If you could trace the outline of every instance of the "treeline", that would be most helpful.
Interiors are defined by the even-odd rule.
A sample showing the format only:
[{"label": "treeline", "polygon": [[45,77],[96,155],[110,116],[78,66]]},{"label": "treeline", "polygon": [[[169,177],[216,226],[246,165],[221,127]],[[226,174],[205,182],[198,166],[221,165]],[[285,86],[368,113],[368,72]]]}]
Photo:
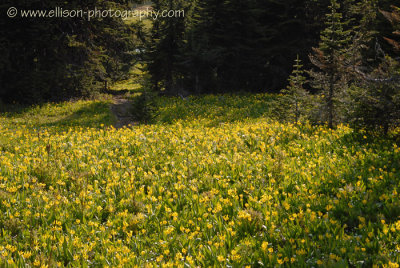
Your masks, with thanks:
[{"label": "treeline", "polygon": [[60,6],[65,10],[93,10],[95,7],[100,10],[117,9],[126,9],[129,1],[104,1],[100,0],[78,1],[33,0],[25,1],[15,1],[7,0],[1,2],[0,7],[2,15],[0,21],[0,100],[7,102],[34,103],[43,101],[67,99],[76,96],[90,96],[106,87],[108,83],[125,77],[136,57],[136,49],[140,43],[137,37],[138,28],[126,25],[120,18],[110,18],[94,19],[90,21],[86,18],[22,18],[18,15],[12,19],[6,16],[8,8],[15,7],[19,10],[50,10]]},{"label": "treeline", "polygon": [[[162,18],[153,21],[149,33],[140,21],[129,26],[120,18],[107,17],[90,20],[83,18],[27,18],[2,16],[0,20],[0,101],[32,103],[42,101],[67,99],[76,96],[89,96],[106,89],[108,84],[126,78],[130,69],[136,62],[145,63],[148,72],[144,87],[163,94],[176,95],[233,92],[279,92],[282,88],[285,95],[280,106],[279,117],[296,122],[305,119],[318,123],[328,122],[329,128],[343,122],[365,127],[382,128],[385,132],[400,120],[399,71],[399,0],[288,0],[284,1],[266,0],[153,0],[152,4],[153,10],[184,10],[185,16]],[[142,1],[108,1],[98,0],[82,1],[74,0],[61,3],[64,10],[127,9]],[[6,14],[8,9],[14,5],[17,9],[48,10],[60,6],[60,2],[53,0],[29,0],[21,2],[6,0],[0,4],[1,13]]]},{"label": "treeline", "polygon": [[[252,0],[248,1],[234,0],[198,0],[194,1],[174,0],[158,0],[153,2],[154,9],[185,9],[186,18],[166,18],[158,20],[154,25],[150,43],[149,70],[152,76],[154,88],[173,94],[182,91],[197,93],[244,91],[256,92],[277,91],[284,87],[292,69],[292,63],[298,54],[307,66],[311,67],[308,56],[314,46],[318,46],[321,31],[325,28],[326,15],[329,11],[330,0],[288,0],[284,1],[264,0]],[[383,16],[379,16],[370,24],[362,26],[374,31],[385,34],[377,38],[381,44],[389,30]],[[352,24],[356,24],[362,14],[351,14],[350,9],[360,1],[342,0],[341,11],[346,16],[352,16]],[[375,13],[379,8],[386,10],[393,1],[381,0],[379,5],[373,1],[368,1],[371,5],[375,5]]]},{"label": "treeline", "polygon": [[152,80],[153,89],[171,95],[195,93],[241,92],[276,92],[284,88],[285,97],[281,99],[277,113],[279,117],[297,122],[303,119],[311,120],[315,123],[327,123],[331,128],[340,123],[350,123],[357,127],[382,128],[386,133],[392,125],[399,123],[400,115],[399,45],[398,41],[400,13],[394,2],[385,0],[325,0],[315,1],[311,0],[295,1],[253,0],[249,1],[231,0],[222,1],[213,0],[182,1],[178,0],[160,0],[152,2],[155,9],[185,9],[187,17],[178,19],[161,19],[154,24],[149,47],[148,67]]},{"label": "treeline", "polygon": [[186,15],[184,19],[161,19],[154,24],[151,40],[151,50],[149,69],[153,79],[153,84],[156,90],[164,89],[167,93],[175,94],[182,90],[197,93],[244,91],[258,92],[267,90],[271,91],[281,89],[290,73],[292,61],[298,54],[305,56],[310,50],[311,46],[316,44],[323,24],[323,15],[327,10],[327,1],[294,0],[278,1],[253,0],[249,1],[233,0],[199,0],[195,1],[173,0],[156,0],[152,6],[156,9],[185,9]]},{"label": "treeline", "polygon": [[[359,1],[352,4],[343,9],[337,0],[331,0],[330,11],[326,16],[324,29],[321,34],[321,39],[318,46],[313,48],[313,52],[309,57],[314,67],[305,72],[299,60],[296,60],[295,68],[289,79],[289,86],[283,92],[285,94],[280,107],[285,110],[280,112],[287,118],[294,117],[296,123],[301,116],[314,122],[326,123],[331,128],[340,123],[349,123],[358,128],[377,129],[387,133],[392,126],[397,126],[400,122],[400,65],[399,50],[400,9],[393,5],[390,11],[379,10],[376,1]],[[376,30],[377,20],[379,14],[386,19],[390,30],[386,36]],[[311,98],[305,88],[307,72],[312,87],[318,90],[316,95]],[[379,43],[379,36],[386,42]]]}]

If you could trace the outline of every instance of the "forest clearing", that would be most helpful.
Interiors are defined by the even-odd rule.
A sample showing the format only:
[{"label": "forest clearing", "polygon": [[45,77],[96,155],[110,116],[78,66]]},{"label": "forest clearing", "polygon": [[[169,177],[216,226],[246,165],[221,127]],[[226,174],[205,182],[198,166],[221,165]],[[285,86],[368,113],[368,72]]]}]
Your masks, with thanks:
[{"label": "forest clearing", "polygon": [[0,267],[334,267],[375,267],[400,268],[400,0],[152,0],[101,0],[81,1],[29,0],[23,1],[3,0],[0,4],[0,169]]}]

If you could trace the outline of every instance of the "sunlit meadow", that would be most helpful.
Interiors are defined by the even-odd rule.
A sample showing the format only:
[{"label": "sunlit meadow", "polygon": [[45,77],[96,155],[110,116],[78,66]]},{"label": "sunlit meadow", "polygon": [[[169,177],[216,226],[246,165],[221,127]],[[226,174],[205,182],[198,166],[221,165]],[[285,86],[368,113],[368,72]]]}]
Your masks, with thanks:
[{"label": "sunlit meadow", "polygon": [[392,137],[371,136],[342,125],[333,131],[321,127],[276,122],[269,116],[274,97],[264,94],[239,96],[229,95],[182,98],[161,98],[157,100],[160,106],[155,123],[117,129],[111,127],[115,120],[109,110],[110,101],[81,101],[73,103],[51,104],[0,115],[0,267],[12,267],[144,266],[181,267],[311,267],[382,267],[397,267],[400,260],[400,147]]}]

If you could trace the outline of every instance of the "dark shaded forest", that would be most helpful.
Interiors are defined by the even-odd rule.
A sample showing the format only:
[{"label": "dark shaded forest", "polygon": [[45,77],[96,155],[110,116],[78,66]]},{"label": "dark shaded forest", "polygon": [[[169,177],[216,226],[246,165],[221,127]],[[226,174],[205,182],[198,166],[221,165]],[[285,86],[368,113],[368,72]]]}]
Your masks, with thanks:
[{"label": "dark shaded forest", "polygon": [[[328,122],[330,127],[342,121],[355,122],[359,125],[382,125],[386,130],[398,117],[398,102],[399,12],[395,2],[384,0],[323,0],[251,1],[229,0],[198,0],[194,1],[172,0],[152,1],[152,10],[184,10],[184,16],[172,18],[157,18],[148,30],[141,20],[127,25],[122,18],[108,17],[91,20],[80,18],[31,18],[1,16],[0,26],[2,33],[0,37],[0,99],[6,103],[34,103],[92,96],[100,92],[107,92],[109,85],[127,77],[132,66],[139,64],[147,71],[143,84],[147,91],[168,95],[245,92],[280,92],[285,89],[289,98],[282,106],[288,114],[294,104],[296,122],[307,105],[301,103],[307,94],[319,94],[323,96],[318,108],[306,115],[315,121]],[[138,5],[142,1],[68,1],[62,4],[64,9],[128,9]],[[48,0],[40,1],[31,0],[21,2],[3,1],[0,8],[4,14],[11,5],[19,9],[50,9],[59,5],[59,1]],[[383,113],[387,119],[380,120]],[[347,113],[338,114],[339,110]]]}]

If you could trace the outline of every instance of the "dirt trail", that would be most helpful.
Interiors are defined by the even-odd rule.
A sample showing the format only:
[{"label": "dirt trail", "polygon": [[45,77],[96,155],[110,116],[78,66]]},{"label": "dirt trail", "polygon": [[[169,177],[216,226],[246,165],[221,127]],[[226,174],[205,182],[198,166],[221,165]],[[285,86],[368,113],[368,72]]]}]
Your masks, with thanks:
[{"label": "dirt trail", "polygon": [[125,126],[133,126],[137,124],[138,123],[133,120],[132,111],[131,113],[132,107],[132,102],[124,97],[125,96],[118,96],[114,97],[113,102],[111,106],[111,110],[112,112],[115,116],[117,120],[117,121],[115,125],[116,128],[121,128]]}]

